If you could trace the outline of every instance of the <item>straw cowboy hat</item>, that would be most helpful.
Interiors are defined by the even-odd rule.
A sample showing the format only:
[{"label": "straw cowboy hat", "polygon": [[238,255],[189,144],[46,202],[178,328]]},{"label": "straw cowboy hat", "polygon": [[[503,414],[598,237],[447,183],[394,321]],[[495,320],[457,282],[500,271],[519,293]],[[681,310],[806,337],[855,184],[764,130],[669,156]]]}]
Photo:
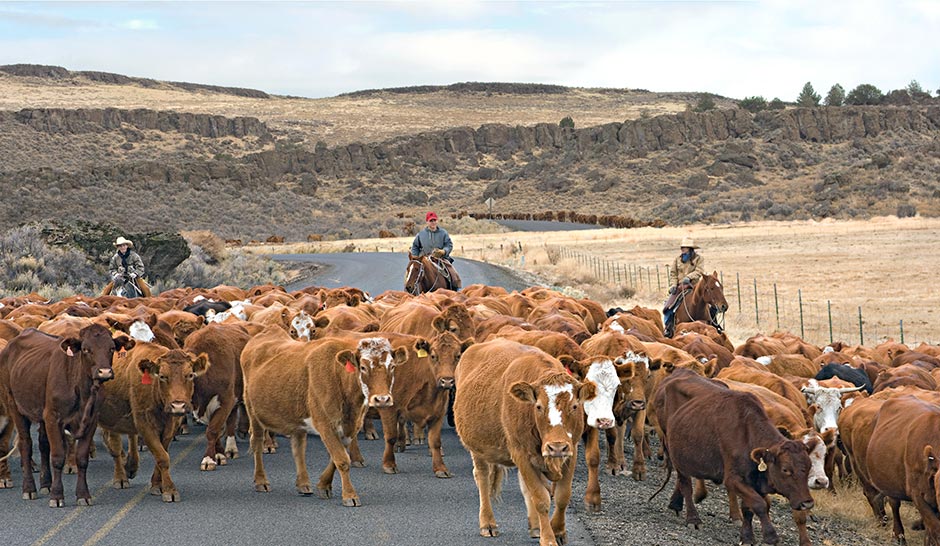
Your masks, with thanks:
[{"label": "straw cowboy hat", "polygon": [[695,245],[692,237],[687,237],[683,238],[680,244],[680,248],[690,248],[697,249],[701,247]]},{"label": "straw cowboy hat", "polygon": [[123,236],[119,236],[113,244],[115,247],[126,244],[130,247],[133,247],[133,242],[124,238]]}]

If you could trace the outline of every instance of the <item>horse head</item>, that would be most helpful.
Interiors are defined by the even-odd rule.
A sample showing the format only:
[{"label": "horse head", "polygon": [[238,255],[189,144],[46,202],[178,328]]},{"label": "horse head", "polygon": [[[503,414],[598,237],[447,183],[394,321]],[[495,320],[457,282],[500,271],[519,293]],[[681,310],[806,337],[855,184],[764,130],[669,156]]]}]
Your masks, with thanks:
[{"label": "horse head", "polygon": [[727,312],[728,305],[723,292],[723,288],[719,280],[717,272],[714,272],[710,275],[706,274],[702,276],[696,288],[700,293],[702,300],[709,306],[721,313]]},{"label": "horse head", "polygon": [[424,260],[419,256],[414,256],[409,252],[408,256],[409,260],[406,269],[404,281],[404,291],[413,295],[418,295],[422,291],[419,284],[425,273],[425,267]]}]

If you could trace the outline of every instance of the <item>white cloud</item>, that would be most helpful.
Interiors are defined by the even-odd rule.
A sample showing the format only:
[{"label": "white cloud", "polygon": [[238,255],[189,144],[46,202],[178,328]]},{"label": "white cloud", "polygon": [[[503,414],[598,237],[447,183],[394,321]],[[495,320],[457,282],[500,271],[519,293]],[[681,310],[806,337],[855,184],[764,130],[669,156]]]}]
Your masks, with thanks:
[{"label": "white cloud", "polygon": [[156,21],[143,19],[132,19],[121,22],[118,26],[121,28],[132,30],[158,30],[160,27]]}]

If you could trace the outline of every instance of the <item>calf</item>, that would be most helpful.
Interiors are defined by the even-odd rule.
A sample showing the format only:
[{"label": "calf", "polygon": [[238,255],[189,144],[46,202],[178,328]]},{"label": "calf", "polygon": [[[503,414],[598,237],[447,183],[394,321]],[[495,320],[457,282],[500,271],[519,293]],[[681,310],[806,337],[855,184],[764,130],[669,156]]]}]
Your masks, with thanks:
[{"label": "calf", "polygon": [[335,470],[339,469],[342,485],[342,502],[344,506],[360,506],[360,500],[349,478],[350,458],[347,448],[362,425],[367,407],[390,407],[395,402],[389,388],[394,380],[394,369],[408,361],[408,349],[401,347],[393,350],[387,338],[377,337],[361,339],[326,338],[309,342],[294,341],[278,326],[270,326],[250,340],[242,352],[241,361],[245,384],[244,399],[250,422],[250,445],[255,465],[254,482],[256,491],[268,492],[271,486],[264,469],[262,458],[263,434],[265,430],[290,436],[297,474],[296,487],[301,495],[313,494],[305,460],[307,433],[319,434],[330,456],[330,462],[320,477],[317,489],[321,498],[329,498],[332,494],[332,483]]},{"label": "calf", "polygon": [[151,479],[151,495],[162,495],[163,502],[177,502],[182,500],[170,475],[169,446],[184,416],[192,410],[194,379],[209,369],[209,361],[205,352],[196,356],[189,352],[178,349],[171,350],[157,344],[141,342],[125,356],[116,358],[114,363],[115,379],[106,386],[106,396],[101,408],[101,422],[107,447],[114,460],[114,488],[126,488],[137,469],[137,450],[129,450],[126,460],[119,435],[140,436],[156,462]]},{"label": "calf", "polygon": [[[677,484],[669,505],[677,514],[685,503],[687,523],[698,526],[701,522],[693,502],[691,478],[707,479],[724,484],[729,492],[742,500],[743,522],[740,532],[741,543],[753,544],[752,518],[756,514],[760,520],[765,543],[774,544],[780,540],[769,518],[767,494],[778,493],[789,499],[792,510],[801,511],[811,509],[814,503],[807,484],[811,464],[807,453],[816,447],[813,439],[808,443],[787,439],[775,428],[758,400],[749,393],[736,392],[686,370],[677,370],[662,382],[654,398],[670,462],[677,472]],[[806,531],[800,529],[801,542]]]},{"label": "calf", "polygon": [[[461,440],[472,456],[474,468],[473,472],[480,498],[479,531],[483,537],[498,536],[498,527],[494,518],[491,502],[493,495],[498,493],[503,475],[502,465],[518,467],[520,485],[526,504],[530,537],[539,539],[540,546],[554,546],[566,542],[565,512],[570,499],[578,445],[584,426],[583,403],[594,398],[595,385],[590,382],[581,383],[569,374],[559,361],[538,349],[505,340],[495,340],[471,347],[464,355],[456,374],[457,392],[454,407],[456,429]],[[555,511],[549,520],[549,509],[554,497]],[[553,482],[553,496],[546,482]]]},{"label": "calf", "polygon": [[61,477],[66,458],[65,437],[66,430],[77,439],[77,473],[76,494],[79,504],[91,505],[91,498],[86,479],[89,454],[103,396],[99,393],[102,383],[113,378],[112,356],[116,351],[134,348],[135,341],[122,334],[113,339],[109,330],[96,324],[82,328],[77,337],[62,338],[46,334],[34,329],[27,329],[8,344],[0,355],[0,394],[16,428],[23,472],[23,499],[37,499],[37,492],[31,466],[32,448],[30,423],[40,423],[40,488],[50,492],[50,507],[61,507],[65,504]]}]

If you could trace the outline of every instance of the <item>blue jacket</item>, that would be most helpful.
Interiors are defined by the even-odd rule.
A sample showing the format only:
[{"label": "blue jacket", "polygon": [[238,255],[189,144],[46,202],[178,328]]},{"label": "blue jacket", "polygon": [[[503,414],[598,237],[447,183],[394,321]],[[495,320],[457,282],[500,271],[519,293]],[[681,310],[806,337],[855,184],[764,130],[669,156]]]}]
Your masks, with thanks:
[{"label": "blue jacket", "polygon": [[445,257],[450,258],[450,254],[453,248],[453,244],[446,230],[440,227],[435,231],[431,231],[426,227],[416,235],[411,248],[411,254],[415,256],[420,256],[429,255],[435,249],[443,249],[445,252]]}]

